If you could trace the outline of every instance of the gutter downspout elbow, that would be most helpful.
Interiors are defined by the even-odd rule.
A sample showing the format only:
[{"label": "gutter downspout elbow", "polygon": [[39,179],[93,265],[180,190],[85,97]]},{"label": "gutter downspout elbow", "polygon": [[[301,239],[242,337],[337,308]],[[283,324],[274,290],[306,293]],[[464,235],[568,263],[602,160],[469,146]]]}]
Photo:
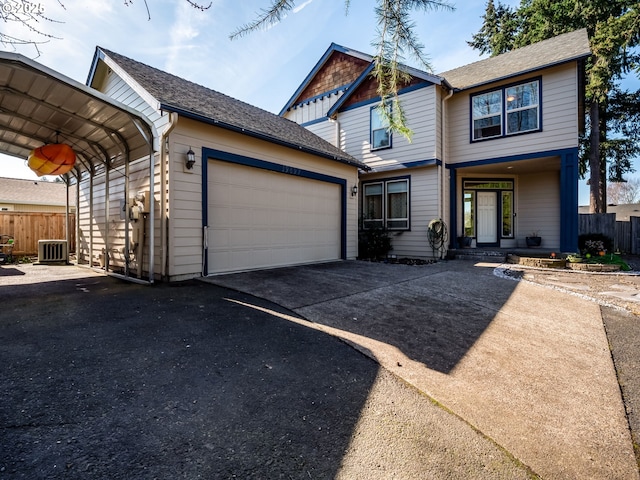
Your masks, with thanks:
[{"label": "gutter downspout elbow", "polygon": [[447,153],[447,129],[446,102],[454,95],[454,89],[449,88],[446,96],[441,99],[441,127],[440,131],[441,143],[441,163],[440,202],[440,217],[443,222],[445,219],[445,211],[446,203],[445,199],[446,185],[446,175]]}]

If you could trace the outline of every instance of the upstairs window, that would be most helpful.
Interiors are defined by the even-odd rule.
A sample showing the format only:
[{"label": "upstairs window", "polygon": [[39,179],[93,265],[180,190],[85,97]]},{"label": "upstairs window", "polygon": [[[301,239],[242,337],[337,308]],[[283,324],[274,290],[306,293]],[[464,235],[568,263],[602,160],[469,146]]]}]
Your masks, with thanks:
[{"label": "upstairs window", "polygon": [[[391,133],[388,122],[380,113],[379,106],[377,106],[370,109],[370,144],[372,150],[387,148],[391,148]],[[386,104],[387,113],[391,114],[391,106]]]},{"label": "upstairs window", "polygon": [[539,81],[535,81],[511,87],[505,89],[506,95],[507,123],[507,135],[511,134],[537,130],[539,129]]},{"label": "upstairs window", "polygon": [[472,141],[494,138],[540,130],[540,80],[536,80],[506,87],[500,89],[471,96],[472,136]]},{"label": "upstairs window", "polygon": [[472,97],[473,131],[473,140],[502,136],[502,91],[495,91]]}]

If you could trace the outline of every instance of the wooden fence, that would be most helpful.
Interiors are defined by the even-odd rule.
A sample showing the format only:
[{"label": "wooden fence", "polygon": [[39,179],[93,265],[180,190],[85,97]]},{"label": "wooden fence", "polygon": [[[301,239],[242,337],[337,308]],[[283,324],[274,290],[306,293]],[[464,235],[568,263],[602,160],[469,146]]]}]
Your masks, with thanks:
[{"label": "wooden fence", "polygon": [[[34,213],[1,211],[0,216],[0,234],[14,236],[14,242],[13,255],[17,256],[38,255],[38,240],[45,240],[66,239],[65,221],[66,217],[64,213]],[[69,214],[69,237],[70,241],[69,252],[75,252],[75,214]]]},{"label": "wooden fence", "polygon": [[614,240],[614,249],[621,252],[635,254],[640,254],[640,217],[630,217],[630,221],[616,221],[616,213],[609,213],[605,214],[579,214],[579,235],[598,234],[602,234]]}]

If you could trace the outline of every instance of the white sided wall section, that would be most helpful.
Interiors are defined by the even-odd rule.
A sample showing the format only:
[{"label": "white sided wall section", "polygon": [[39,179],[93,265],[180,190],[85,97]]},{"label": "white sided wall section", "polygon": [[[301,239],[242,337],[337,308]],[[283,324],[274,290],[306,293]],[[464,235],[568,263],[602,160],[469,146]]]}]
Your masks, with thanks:
[{"label": "white sided wall section", "polygon": [[432,85],[427,87],[417,89],[401,95],[400,99],[404,110],[407,124],[413,133],[411,141],[407,140],[403,135],[396,133],[392,134],[392,148],[371,151],[370,138],[370,111],[378,105],[374,102],[341,112],[338,117],[341,132],[340,147],[346,152],[370,166],[373,170],[378,171],[409,167],[418,165],[435,164],[438,154],[437,149],[439,132],[437,128],[437,116],[438,112],[436,86]]}]

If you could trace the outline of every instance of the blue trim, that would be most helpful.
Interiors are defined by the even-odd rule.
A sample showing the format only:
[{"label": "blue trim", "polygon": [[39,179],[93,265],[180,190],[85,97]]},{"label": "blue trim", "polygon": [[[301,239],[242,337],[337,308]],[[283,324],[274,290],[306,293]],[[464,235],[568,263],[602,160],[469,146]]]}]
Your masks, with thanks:
[{"label": "blue trim", "polygon": [[[350,92],[355,91],[355,87],[351,87],[346,94],[342,96],[338,102],[328,111],[327,116],[332,116],[339,109],[343,112],[351,110],[374,103],[378,103],[382,100],[380,96],[372,97],[372,98],[355,103],[344,108],[339,107],[344,103]],[[404,88],[398,91],[398,95],[402,95],[407,93],[434,85],[434,83],[425,81],[421,83]]]},{"label": "blue trim", "polygon": [[345,85],[335,88],[332,90],[316,95],[316,96],[301,100],[292,105],[289,109],[295,109],[299,106],[306,104],[309,104],[338,93],[343,90],[347,90],[351,84],[345,84]]},{"label": "blue trim", "polygon": [[321,123],[326,122],[330,120],[328,117],[320,117],[320,118],[300,124],[301,126],[305,127]]},{"label": "blue trim", "polygon": [[423,160],[420,160],[411,162],[401,163],[402,166],[406,168],[410,168],[428,166],[438,166],[442,165],[442,161],[439,159],[427,159]]},{"label": "blue trim", "polygon": [[354,56],[363,60],[371,62],[374,58],[365,54],[348,49],[335,43],[332,43],[313,68],[279,113],[281,117],[294,103],[298,97],[304,90],[334,52],[342,53]]},{"label": "blue trim", "polygon": [[488,165],[534,159],[542,157],[557,156],[561,156],[575,152],[577,148],[570,148],[564,149],[530,153],[526,154],[522,154],[504,157],[499,157],[474,161],[463,162],[452,164],[447,164],[446,167],[450,169],[456,169],[475,166]]},{"label": "blue trim", "polygon": [[364,193],[364,187],[368,184],[373,184],[380,183],[384,185],[383,190],[383,199],[384,205],[382,215],[383,213],[383,222],[385,226],[387,221],[386,208],[387,183],[389,182],[401,180],[407,180],[407,215],[408,213],[407,222],[407,228],[392,228],[386,227],[388,230],[400,232],[411,231],[411,183],[412,185],[411,175],[405,175],[380,178],[363,181],[361,182],[362,194],[362,199],[363,205],[365,200]]},{"label": "blue trim", "polygon": [[203,261],[202,276],[208,276],[208,247],[205,247],[205,238],[204,240],[205,230],[208,226],[208,162],[205,155],[208,149],[202,146],[201,153],[201,177],[202,185],[201,183],[202,207],[202,233],[201,231],[203,246]]},{"label": "blue trim", "polygon": [[579,176],[578,159],[579,156],[578,147],[568,152],[564,153],[561,157],[560,186],[560,216],[561,220],[560,243],[560,250],[564,252],[578,252],[578,236],[579,232],[578,219],[578,180]]},{"label": "blue trim", "polygon": [[[288,175],[335,184],[340,186],[341,190],[341,259],[347,260],[347,183],[346,179],[267,161],[245,156],[204,147],[202,147],[202,183],[203,213],[203,227],[208,225],[208,163],[209,159],[227,162],[250,167],[262,169],[282,174]],[[204,248],[204,257],[203,275],[208,275],[208,250]]]},{"label": "blue trim", "polygon": [[358,86],[362,84],[367,77],[368,77],[374,66],[373,61],[369,65],[352,84],[351,86],[338,100],[327,112],[327,116],[330,117],[340,108],[351,95],[351,94],[357,90]]},{"label": "blue trim", "polygon": [[[377,104],[376,106],[371,106],[369,112],[369,124],[370,129],[369,148],[371,152],[380,150],[391,149],[393,146],[393,132],[388,126],[386,129],[388,132],[389,137],[389,141],[388,145],[383,146],[375,148],[373,146],[373,136],[374,130],[372,126],[374,112],[377,108]],[[387,103],[384,105],[390,109],[392,108],[391,103]],[[383,130],[381,128],[375,130]]]}]

